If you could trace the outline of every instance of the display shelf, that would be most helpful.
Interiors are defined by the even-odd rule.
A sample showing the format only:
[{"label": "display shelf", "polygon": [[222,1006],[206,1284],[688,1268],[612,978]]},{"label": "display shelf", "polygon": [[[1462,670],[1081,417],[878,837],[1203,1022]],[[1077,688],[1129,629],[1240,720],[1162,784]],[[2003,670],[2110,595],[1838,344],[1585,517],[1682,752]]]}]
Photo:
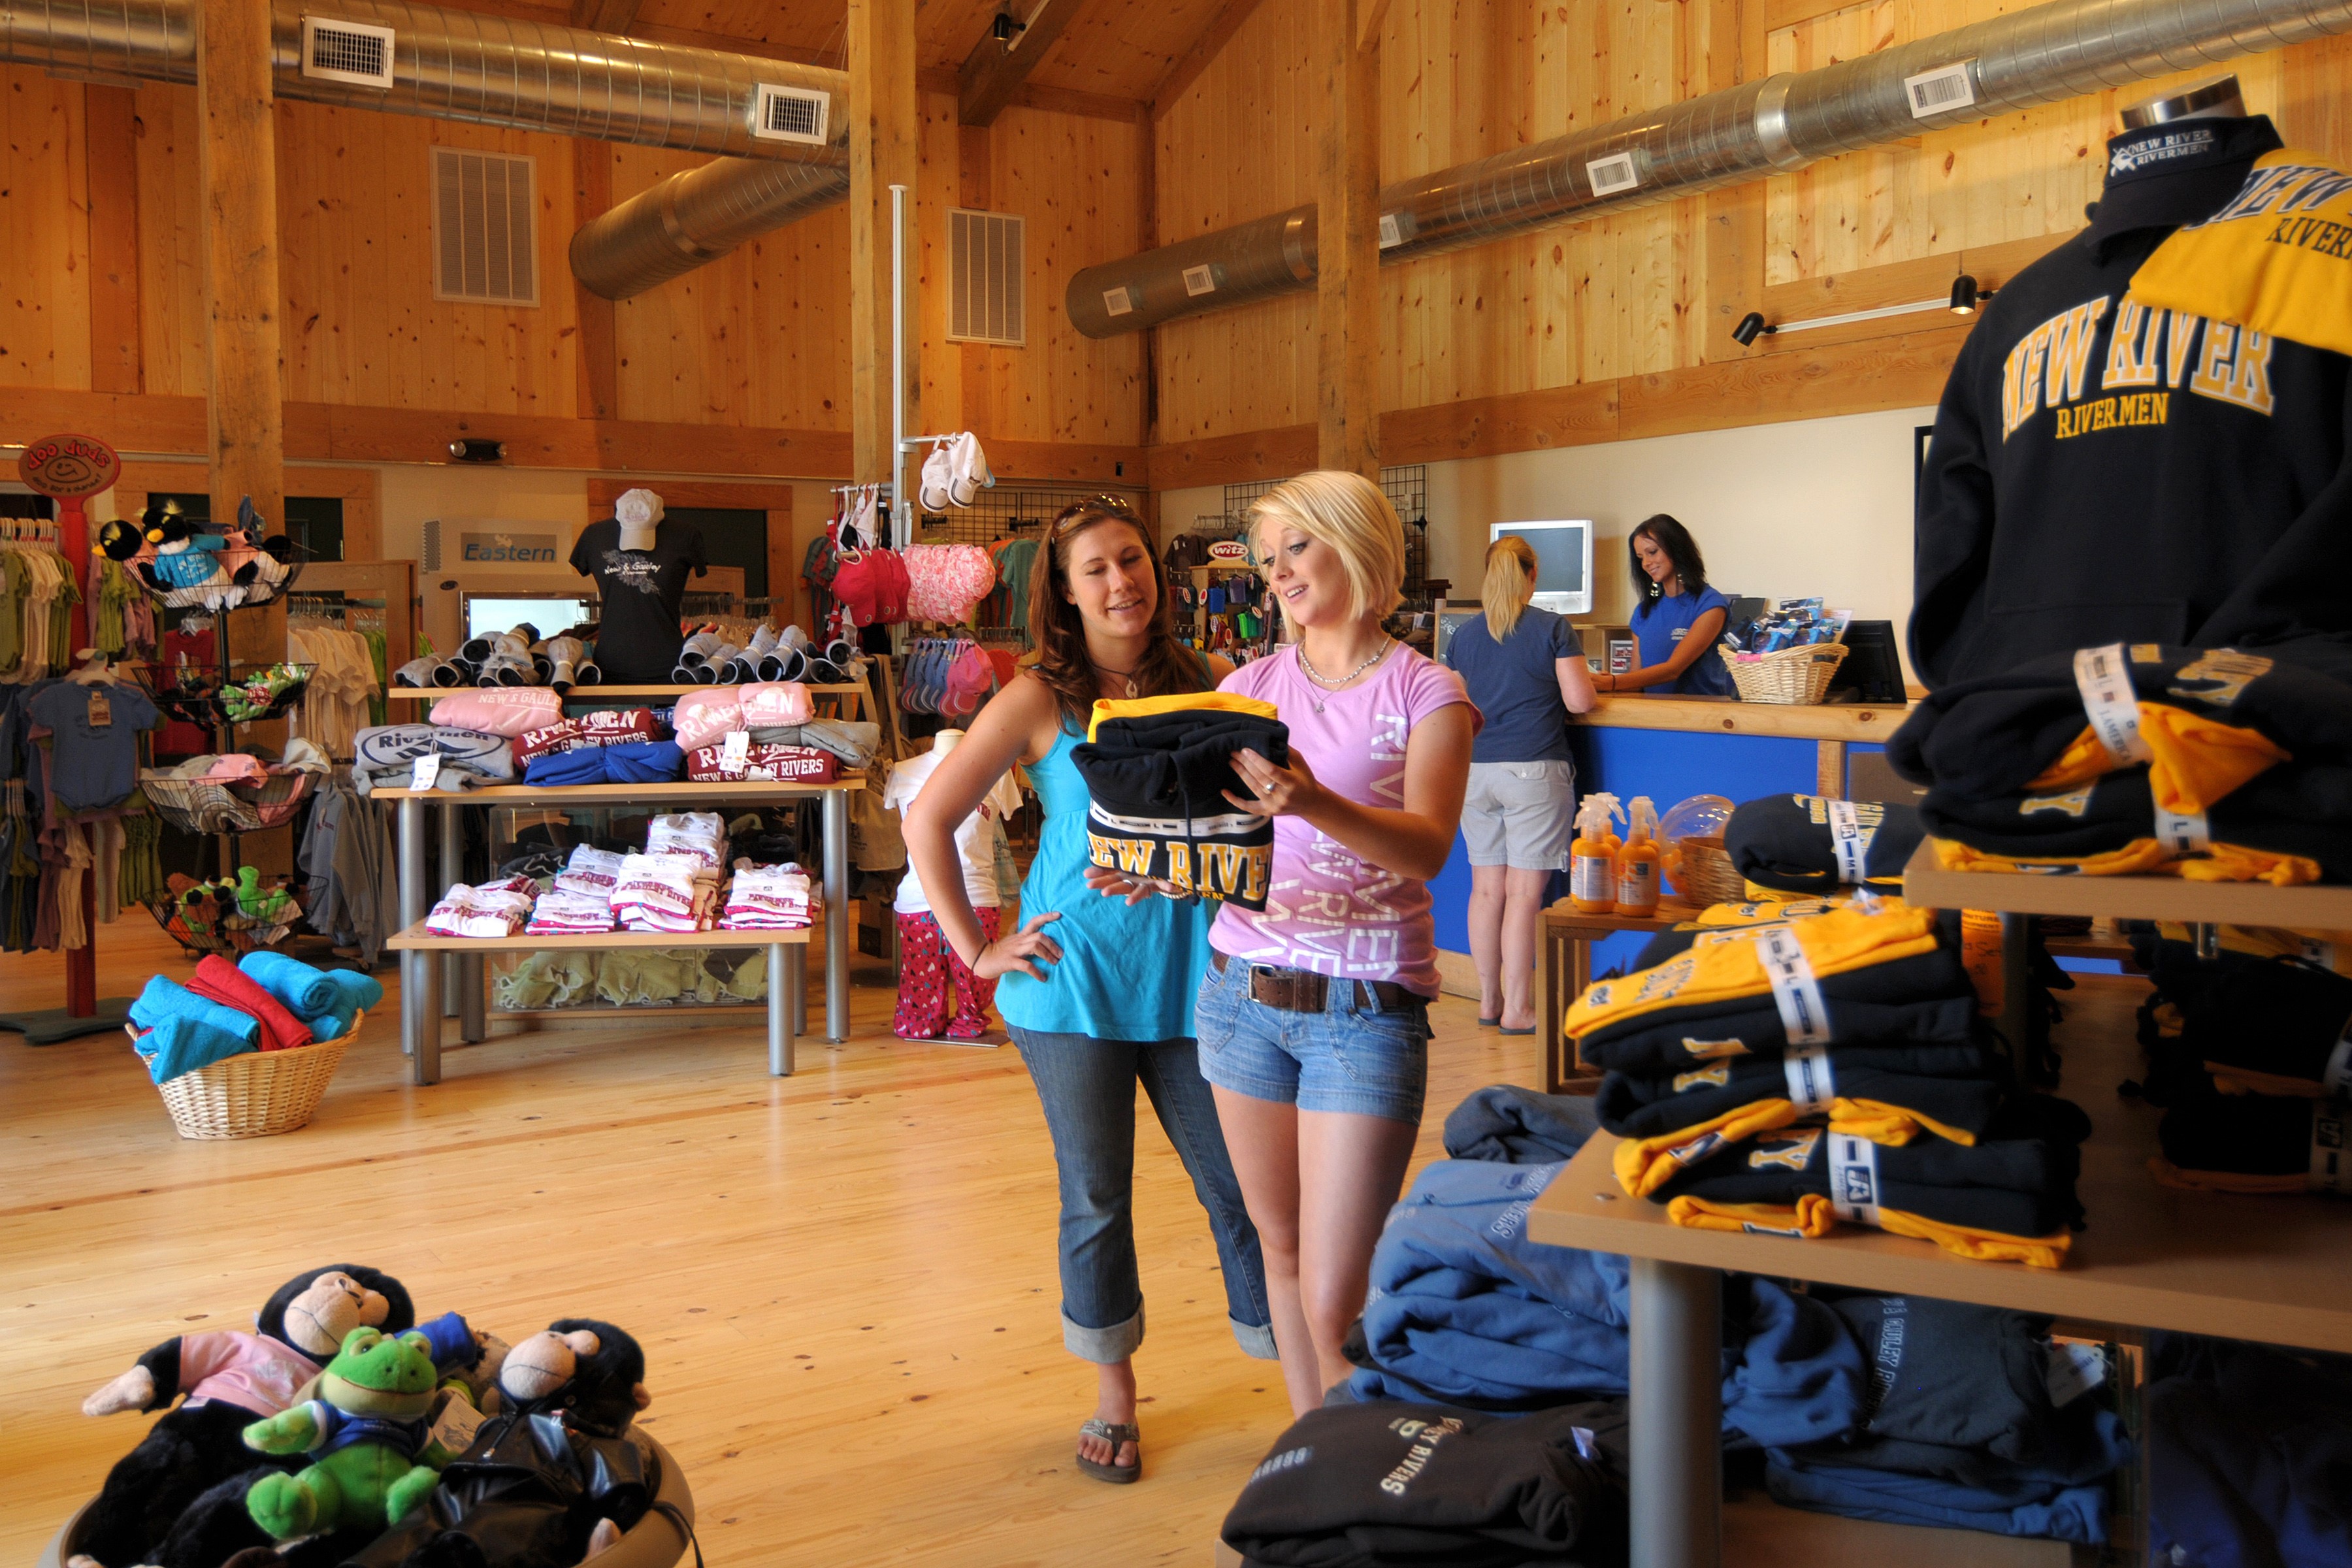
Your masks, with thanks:
[{"label": "display shelf", "polygon": [[679,933],[624,931],[593,934],[518,935],[509,938],[449,937],[427,931],[420,921],[405,928],[386,942],[385,946],[394,951],[468,952],[480,953],[549,951],[723,949],[810,943],[812,927],[794,930],[716,930]]},{"label": "display shelf", "polygon": [[1610,1166],[1615,1138],[1598,1134],[1555,1180],[1529,1214],[1528,1234],[1539,1241],[1688,1265],[1968,1301],[2067,1317],[2352,1352],[2352,1204],[2315,1194],[2260,1197],[2179,1191],[2158,1185],[2148,1172],[2160,1111],[2116,1096],[2114,1086],[2140,1073],[2132,1013],[2146,986],[2126,977],[2081,976],[2055,1037],[2067,1068],[2063,1092],[2091,1116],[2078,1189],[2089,1222],[2059,1270],[1962,1259],[1928,1243],[1849,1226],[1817,1240],[1687,1229],[1671,1225],[1664,1205],[1623,1194]]},{"label": "display shelf", "polygon": [[[2069,1568],[2073,1551],[2063,1542],[2001,1536],[1975,1531],[1936,1529],[1842,1518],[1786,1507],[1759,1495],[1745,1495],[1725,1500],[1722,1515],[1726,1563],[1759,1568],[1882,1568],[1899,1563],[1905,1568]],[[1242,1568],[1245,1560],[1220,1539],[1213,1543],[1214,1568]]]},{"label": "display shelf", "polygon": [[2310,885],[2281,888],[2262,882],[2217,882],[2145,875],[2107,877],[1949,870],[1939,865],[1930,840],[1922,842],[1905,869],[1904,898],[1914,906],[2043,915],[2066,915],[2270,926],[2295,930],[2352,930],[2352,887]]},{"label": "display shelf", "polygon": [[788,800],[850,791],[864,787],[867,775],[861,772],[845,773],[824,783],[691,781],[576,785],[534,785],[527,784],[488,785],[455,793],[438,790],[416,791],[407,787],[377,787],[372,798],[397,802],[413,798],[446,805],[472,804],[609,806],[624,802],[730,801],[747,804]]},{"label": "display shelf", "polygon": [[[607,696],[656,696],[677,697],[697,692],[728,689],[721,685],[678,684],[660,685],[599,685],[575,686],[557,695],[565,702],[597,700]],[[544,687],[482,687],[463,686],[452,688],[394,687],[385,692],[387,699],[397,700],[420,700],[486,691],[553,690]],[[813,696],[836,696],[863,695],[866,689],[861,684],[852,683],[807,684],[805,689]]]},{"label": "display shelf", "polygon": [[1603,695],[1584,713],[1569,715],[1570,725],[1713,733],[1864,743],[1884,742],[1910,715],[1910,704],[1860,704],[1788,705],[1742,702],[1731,698]]}]

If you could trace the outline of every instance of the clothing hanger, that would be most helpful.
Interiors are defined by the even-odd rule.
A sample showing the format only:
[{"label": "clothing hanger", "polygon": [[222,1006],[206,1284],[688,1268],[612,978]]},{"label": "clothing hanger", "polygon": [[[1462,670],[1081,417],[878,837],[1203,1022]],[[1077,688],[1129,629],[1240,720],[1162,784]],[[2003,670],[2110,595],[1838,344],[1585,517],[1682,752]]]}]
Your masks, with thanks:
[{"label": "clothing hanger", "polygon": [[68,678],[71,682],[83,685],[114,684],[118,678],[112,655],[88,648],[79,651],[79,657],[84,662]]}]

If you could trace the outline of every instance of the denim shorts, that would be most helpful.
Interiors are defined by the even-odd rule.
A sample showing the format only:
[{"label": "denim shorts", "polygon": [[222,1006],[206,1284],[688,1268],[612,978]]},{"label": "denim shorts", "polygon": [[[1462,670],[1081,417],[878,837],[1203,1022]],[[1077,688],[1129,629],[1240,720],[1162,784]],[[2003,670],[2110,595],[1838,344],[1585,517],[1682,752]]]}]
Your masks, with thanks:
[{"label": "denim shorts", "polygon": [[1424,1105],[1429,1028],[1426,1002],[1417,997],[1385,1010],[1367,987],[1337,979],[1329,982],[1325,1010],[1319,1014],[1282,1011],[1250,997],[1250,965],[1229,959],[1223,970],[1211,966],[1198,993],[1195,1024],[1202,1075],[1212,1084],[1248,1097],[1295,1105],[1301,1110],[1371,1115],[1417,1126]]}]

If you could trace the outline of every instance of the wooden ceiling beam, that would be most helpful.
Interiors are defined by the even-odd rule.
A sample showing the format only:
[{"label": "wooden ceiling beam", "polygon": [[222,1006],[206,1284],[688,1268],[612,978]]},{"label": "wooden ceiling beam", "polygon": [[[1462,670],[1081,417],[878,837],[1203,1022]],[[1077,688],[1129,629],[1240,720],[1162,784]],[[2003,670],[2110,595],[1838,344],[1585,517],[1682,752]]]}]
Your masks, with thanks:
[{"label": "wooden ceiling beam", "polygon": [[[1147,107],[1138,100],[1024,81],[1011,94],[1006,106],[1129,122]],[[918,69],[918,86],[923,92],[961,97],[961,75],[953,68],[931,67]]]},{"label": "wooden ceiling beam", "polygon": [[1148,97],[1153,120],[1163,117],[1245,23],[1260,4],[1261,0],[1227,0],[1189,47],[1173,61]]},{"label": "wooden ceiling beam", "polygon": [[1026,26],[1007,43],[1000,43],[993,33],[993,18],[959,68],[959,120],[962,125],[985,129],[1013,101],[1031,72],[1051,49],[1077,11],[1081,0],[1038,0],[1026,16]]},{"label": "wooden ceiling beam", "polygon": [[814,49],[656,23],[640,23],[632,26],[629,36],[645,41],[694,47],[830,69],[845,70],[846,63],[844,51]]},{"label": "wooden ceiling beam", "polygon": [[640,7],[640,0],[572,0],[570,13],[572,25],[576,27],[615,36],[627,34]]}]

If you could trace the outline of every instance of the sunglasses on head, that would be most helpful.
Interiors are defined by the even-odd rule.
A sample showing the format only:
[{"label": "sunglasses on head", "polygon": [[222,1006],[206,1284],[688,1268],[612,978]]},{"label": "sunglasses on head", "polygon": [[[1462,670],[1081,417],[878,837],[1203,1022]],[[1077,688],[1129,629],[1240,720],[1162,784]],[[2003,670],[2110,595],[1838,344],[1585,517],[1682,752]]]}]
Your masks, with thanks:
[{"label": "sunglasses on head", "polygon": [[1056,515],[1049,528],[1049,537],[1057,538],[1074,521],[1106,513],[1133,521],[1135,515],[1132,504],[1123,498],[1108,494],[1096,494],[1072,503]]}]

